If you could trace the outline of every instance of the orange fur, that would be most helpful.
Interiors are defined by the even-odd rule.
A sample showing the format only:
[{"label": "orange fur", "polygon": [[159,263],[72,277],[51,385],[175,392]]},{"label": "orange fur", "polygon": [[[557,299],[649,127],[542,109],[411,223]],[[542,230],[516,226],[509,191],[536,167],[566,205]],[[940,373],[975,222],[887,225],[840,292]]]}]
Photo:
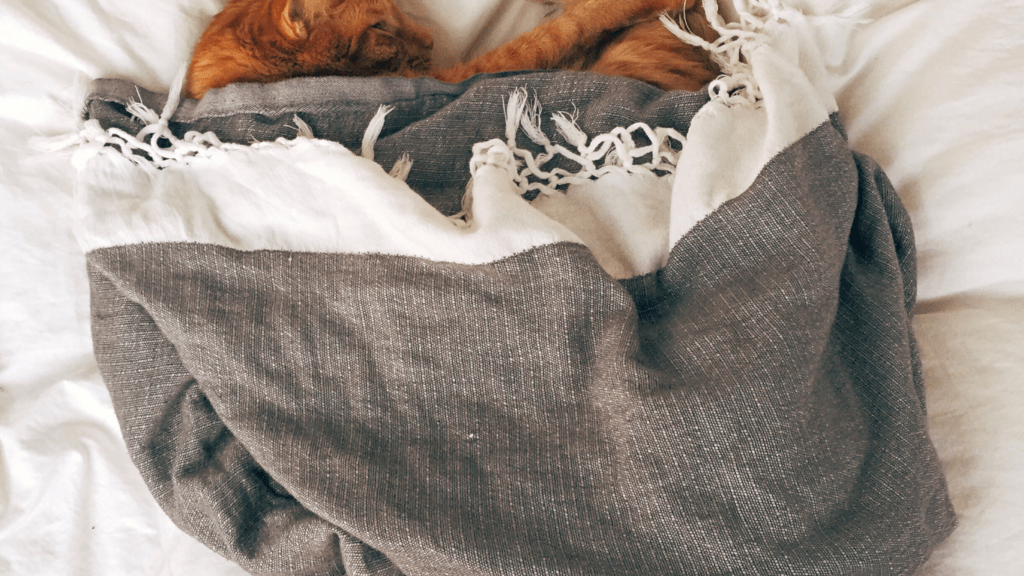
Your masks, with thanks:
[{"label": "orange fur", "polygon": [[271,82],[297,76],[330,75],[365,76],[388,74],[414,75],[428,72],[433,41],[429,31],[414,23],[395,6],[393,0],[230,0],[205,31],[195,49],[189,72],[187,91],[192,97],[201,97],[208,89],[221,87],[233,82]]},{"label": "orange fur", "polygon": [[572,69],[636,78],[666,89],[698,90],[718,73],[705,51],[683,44],[656,19],[665,9],[684,14],[690,30],[710,40],[715,36],[703,15],[690,9],[696,0],[561,0],[565,12],[491,52],[473,60],[445,70],[429,70],[432,36],[399,10],[392,0],[232,0],[214,19],[195,48],[186,89],[190,96],[199,98],[208,90],[236,82],[270,82],[292,77],[318,75],[375,76],[381,75],[428,76],[455,83],[480,73],[535,69]]}]

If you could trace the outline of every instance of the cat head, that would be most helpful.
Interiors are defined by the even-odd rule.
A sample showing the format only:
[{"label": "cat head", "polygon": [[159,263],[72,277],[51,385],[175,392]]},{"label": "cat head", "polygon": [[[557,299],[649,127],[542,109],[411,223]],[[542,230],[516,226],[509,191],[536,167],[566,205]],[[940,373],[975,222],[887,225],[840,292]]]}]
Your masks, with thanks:
[{"label": "cat head", "polygon": [[433,40],[431,34],[400,11],[393,0],[231,0],[224,10],[216,16],[202,36],[194,51],[187,86],[188,96],[199,98],[209,89],[222,87],[234,82],[271,82],[291,77],[321,75],[365,76],[394,75],[418,75],[429,71]]}]

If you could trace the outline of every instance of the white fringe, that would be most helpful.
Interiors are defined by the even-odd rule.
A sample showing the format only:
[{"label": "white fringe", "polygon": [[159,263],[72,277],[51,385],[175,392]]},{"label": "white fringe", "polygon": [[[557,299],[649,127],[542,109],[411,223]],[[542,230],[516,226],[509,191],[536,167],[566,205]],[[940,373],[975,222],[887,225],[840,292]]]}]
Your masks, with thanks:
[{"label": "white fringe", "polygon": [[704,11],[709,23],[719,36],[715,41],[709,42],[685,29],[676,20],[664,13],[660,19],[670,32],[688,44],[707,50],[723,74],[709,84],[708,89],[711,99],[732,106],[758,106],[763,97],[750,65],[744,53],[757,46],[765,40],[764,30],[769,24],[781,21],[780,14],[781,6],[778,0],[746,0],[746,10],[739,12],[739,22],[726,23],[720,13],[717,0],[703,0]]},{"label": "white fringe", "polygon": [[376,143],[379,138],[384,126],[387,115],[394,110],[394,106],[385,105],[381,105],[377,112],[371,120],[364,134],[360,155],[368,160],[374,160],[375,153],[374,148]]},{"label": "white fringe", "polygon": [[396,162],[389,173],[390,177],[403,181],[407,181],[408,176],[413,166],[413,162],[408,153],[403,153]]},{"label": "white fringe", "polygon": [[[540,102],[535,98],[531,102],[524,88],[511,93],[506,105],[505,143],[516,160],[513,171],[515,182],[523,194],[534,191],[550,195],[563,186],[589,181],[614,172],[630,174],[674,174],[678,159],[686,140],[679,132],[666,128],[653,128],[641,122],[591,139],[578,127],[575,115],[559,112],[550,117],[568,147],[553,142],[544,134]],[[745,0],[745,9],[740,11],[738,21],[726,23],[720,12],[717,0],[703,0],[702,5],[709,23],[719,36],[715,41],[709,42],[687,30],[667,14],[661,16],[662,23],[683,42],[707,50],[723,73],[707,86],[711,98],[728,106],[760,107],[763,96],[745,52],[752,50],[766,39],[765,30],[771,24],[784,21],[780,15],[784,11],[779,0]],[[545,170],[544,166],[559,154],[581,165],[576,173],[560,169]],[[473,167],[497,160],[486,156],[493,153],[493,146],[483,143],[474,148]],[[544,148],[544,152],[535,155],[518,147],[516,141],[520,131],[536,144]],[[632,136],[642,131],[652,144],[639,147]]]},{"label": "white fringe", "polygon": [[[83,169],[90,158],[111,147],[115,148],[125,157],[141,168],[156,170],[180,163],[187,163],[196,158],[206,158],[229,150],[246,148],[246,146],[221,142],[213,131],[204,132],[191,131],[178,139],[169,128],[170,119],[179,106],[187,68],[182,67],[171,86],[166,104],[159,115],[140,101],[130,103],[127,107],[128,112],[146,125],[135,136],[117,128],[103,129],[97,120],[84,121],[79,132],[52,138],[35,139],[32,144],[35,149],[45,152],[54,152],[67,149],[75,149],[71,163],[79,170]],[[374,148],[383,128],[387,115],[394,107],[381,106],[369,124],[363,137],[361,155],[368,160],[374,160]],[[312,127],[295,114],[293,119],[297,133],[293,140],[281,138],[272,143],[265,142],[253,146],[276,145],[290,146],[301,139],[315,139]],[[389,175],[405,182],[414,163],[407,153],[396,161]]]},{"label": "white fringe", "polygon": [[[535,191],[545,194],[553,194],[562,187],[594,180],[611,173],[638,174],[674,173],[679,156],[686,140],[682,134],[671,128],[652,128],[644,123],[637,123],[625,128],[619,127],[608,133],[590,139],[577,124],[575,116],[561,111],[551,116],[557,130],[569,147],[552,142],[543,131],[541,124],[541,106],[536,98],[530,99],[525,89],[520,88],[511,94],[506,105],[506,142],[499,148],[510,150],[511,158],[495,158],[494,141],[475,145],[471,167],[485,164],[500,164],[508,166],[515,182],[523,195]],[[544,166],[557,156],[563,156],[580,165],[580,169],[573,173],[559,167],[545,171]],[[517,146],[517,136],[521,130],[534,144],[544,147],[544,152],[536,155]],[[639,146],[633,136],[641,131],[651,143]]]},{"label": "white fringe", "polygon": [[315,137],[312,128],[296,114],[297,115],[293,115],[293,119],[296,124],[297,133],[297,137],[301,138],[314,139]]}]

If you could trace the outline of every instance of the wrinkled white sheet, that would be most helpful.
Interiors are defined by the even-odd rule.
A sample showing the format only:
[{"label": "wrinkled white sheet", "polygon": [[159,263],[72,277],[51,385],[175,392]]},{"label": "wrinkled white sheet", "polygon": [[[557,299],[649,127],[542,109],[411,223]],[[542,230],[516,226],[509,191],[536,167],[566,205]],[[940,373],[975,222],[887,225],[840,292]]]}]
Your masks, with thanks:
[{"label": "wrinkled white sheet", "polygon": [[[915,220],[920,256],[920,303],[916,326],[923,350],[932,431],[962,524],[922,571],[922,575],[1018,575],[1024,565],[1024,492],[1017,488],[1024,470],[1024,132],[1024,4],[1018,0],[880,0],[859,3],[836,0],[790,0],[811,13],[838,13],[862,5],[859,27],[824,18],[818,23],[841,111],[854,147],[881,161]],[[113,409],[91,355],[84,260],[70,231],[71,164],[29,152],[27,139],[70,132],[75,126],[71,110],[88,77],[124,77],[152,89],[166,89],[207,22],[224,0],[5,0],[0,11],[0,575],[234,575],[242,572],[178,531],[155,505],[126,455]],[[543,6],[523,0],[405,0],[406,7],[436,31],[441,62],[477,53],[532,26],[546,12]]]}]

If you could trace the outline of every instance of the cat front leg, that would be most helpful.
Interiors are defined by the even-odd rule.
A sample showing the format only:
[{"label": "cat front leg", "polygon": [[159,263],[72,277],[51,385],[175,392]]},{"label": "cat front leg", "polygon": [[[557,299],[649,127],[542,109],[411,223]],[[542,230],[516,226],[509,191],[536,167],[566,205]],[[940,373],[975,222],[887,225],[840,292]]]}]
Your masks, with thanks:
[{"label": "cat front leg", "polygon": [[431,73],[434,77],[447,82],[460,82],[476,74],[533,69],[553,69],[579,49],[590,47],[608,32],[624,28],[639,22],[652,19],[664,10],[682,10],[691,7],[697,0],[572,0],[567,2],[565,12],[502,46],[469,62]]}]

